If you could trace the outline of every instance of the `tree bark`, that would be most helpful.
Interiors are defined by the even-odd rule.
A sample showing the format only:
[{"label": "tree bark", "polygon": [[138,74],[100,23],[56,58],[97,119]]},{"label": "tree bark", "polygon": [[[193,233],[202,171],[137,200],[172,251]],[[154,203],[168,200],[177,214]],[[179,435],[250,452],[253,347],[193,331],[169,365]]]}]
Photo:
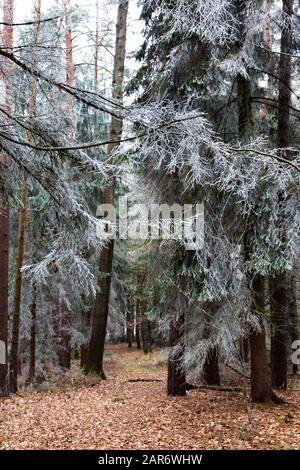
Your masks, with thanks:
[{"label": "tree bark", "polygon": [[[287,356],[288,334],[288,315],[289,299],[288,276],[287,272],[282,272],[270,280],[271,288],[271,297],[270,301],[271,315],[271,320],[273,332],[271,343],[271,360],[272,382],[274,387],[286,389],[287,385]],[[282,0],[284,23],[281,34],[281,53],[279,63],[278,108],[278,120],[277,131],[278,147],[284,149],[289,146],[291,93],[291,86],[292,66],[290,53],[292,53],[292,34],[293,0]],[[283,206],[285,203],[283,195],[279,195],[279,199],[278,203]],[[281,150],[286,159],[288,156],[286,150]],[[281,233],[282,239],[286,240],[286,233]]]},{"label": "tree bark", "polygon": [[203,368],[203,380],[205,384],[210,385],[220,385],[219,359],[218,351],[217,347],[213,347],[208,353],[205,360]]},{"label": "tree bark", "polygon": [[[273,66],[272,43],[272,36],[270,16],[270,10],[271,4],[270,0],[264,0],[263,3],[264,16],[263,33],[263,40],[264,46],[268,51],[267,61],[268,71],[273,72]],[[267,88],[265,96],[266,100],[266,103],[262,103],[260,110],[260,115],[262,119],[266,119],[268,112],[268,104],[267,99],[272,97],[272,82],[273,80],[271,75],[268,75],[268,81]]]},{"label": "tree bark", "polygon": [[27,178],[23,173],[21,185],[21,196],[20,194],[21,207],[19,213],[19,218],[18,241],[16,262],[15,285],[13,313],[12,334],[11,341],[10,364],[9,381],[10,391],[14,394],[17,390],[18,363],[19,345],[20,313],[22,285],[22,271],[25,248],[25,237],[27,213],[26,207],[27,203]]},{"label": "tree bark", "polygon": [[131,296],[129,296],[128,301],[126,316],[126,323],[127,339],[128,347],[131,348],[132,346],[132,342],[134,341],[133,334],[133,301]]},{"label": "tree bark", "polygon": [[289,295],[287,281],[287,276],[284,272],[281,276],[277,276],[274,278],[270,278],[270,296],[271,326],[272,330],[271,343],[271,367],[272,383],[273,387],[285,389],[287,388],[287,361],[288,351],[289,309]]},{"label": "tree bark", "polygon": [[59,330],[58,334],[59,336],[57,356],[58,360],[58,366],[64,371],[70,369],[71,363],[71,333],[70,329],[71,325],[71,313],[69,308],[63,300],[60,304],[59,313],[60,318],[59,319]]},{"label": "tree bark", "polygon": [[[20,314],[22,290],[22,269],[24,261],[27,214],[27,202],[28,194],[27,177],[24,171],[21,178],[20,194],[20,200],[21,206],[19,212],[18,237],[15,278],[15,286],[13,310],[12,333],[10,359],[10,364],[9,381],[10,391],[14,393],[17,391],[17,385],[19,354],[19,341],[20,319]],[[41,8],[41,0],[35,0],[35,18],[34,39],[32,65],[34,71],[37,65],[37,50],[40,26]],[[28,112],[30,121],[34,118],[36,109],[36,92],[37,82],[35,76],[32,75],[29,96],[29,108]],[[26,135],[28,141],[32,141],[32,134],[28,131]]]},{"label": "tree bark", "polygon": [[169,346],[171,348],[168,361],[167,393],[172,396],[186,396],[186,376],[184,364],[184,356],[185,352],[184,341],[184,326],[185,320],[183,314],[180,314],[178,318],[172,318],[170,323]]},{"label": "tree bark", "polygon": [[[72,33],[70,23],[69,21],[68,8],[70,5],[71,0],[64,0],[65,11],[66,31],[65,39],[66,49],[66,82],[71,88],[74,84],[74,73],[73,54]],[[73,97],[71,94],[67,93],[67,114],[69,123],[67,127],[68,131],[68,139],[71,143],[74,137],[74,128]]]},{"label": "tree bark", "polygon": [[[0,364],[0,396],[8,396],[9,392],[8,381],[8,366],[7,355],[8,349],[7,345],[8,339],[8,277],[9,255],[9,206],[7,198],[5,185],[6,177],[9,167],[8,157],[2,152],[0,154],[0,258],[1,262],[0,273],[0,347],[1,351]],[[1,78],[5,83],[6,87],[5,94],[5,108],[6,112],[11,113],[12,105],[12,82],[13,72],[12,63],[7,59],[3,59],[2,69],[3,73]],[[4,0],[3,5],[3,23],[13,23],[14,0]],[[13,26],[3,25],[3,44],[7,51],[12,51],[13,45]]]},{"label": "tree bark", "polygon": [[240,344],[240,355],[243,362],[248,363],[249,361],[249,338],[242,338]]},{"label": "tree bark", "polygon": [[31,319],[30,342],[30,352],[29,371],[28,382],[30,383],[34,380],[35,376],[36,364],[36,321],[37,299],[37,294],[36,285],[34,284],[32,288],[32,294],[31,315]]},{"label": "tree bark", "polygon": [[[185,358],[185,319],[187,308],[187,299],[184,293],[187,286],[187,276],[181,273],[179,275],[174,268],[174,277],[177,281],[176,286],[172,287],[169,294],[168,307],[170,319],[169,340],[168,374],[167,381],[167,393],[171,396],[186,396],[186,381]],[[186,254],[185,252],[181,260],[182,266],[184,265]],[[180,259],[180,254],[176,253],[175,255]]]},{"label": "tree bark", "polygon": [[[298,317],[297,294],[297,271],[290,276],[291,295],[289,305],[289,324],[291,344],[299,339],[298,321]],[[293,375],[297,374],[298,370],[298,364],[293,363],[292,365]]]},{"label": "tree bark", "polygon": [[[89,307],[87,311],[82,311],[81,314],[81,329],[86,338],[88,338],[90,328],[91,320],[91,308]],[[80,367],[82,368],[86,365],[88,347],[88,343],[86,343],[81,345],[80,350]]]},{"label": "tree bark", "polygon": [[141,333],[143,349],[144,354],[148,354],[151,350],[151,326],[150,322],[145,314],[145,313],[147,309],[147,302],[143,300],[142,304],[141,321]]},{"label": "tree bark", "polygon": [[[100,257],[99,269],[100,273],[98,284],[99,289],[96,295],[95,305],[93,311],[91,333],[88,349],[87,362],[84,368],[85,373],[95,373],[105,379],[105,374],[103,368],[103,361],[105,340],[109,307],[112,267],[113,260],[114,240],[110,240],[107,246],[103,248]],[[113,77],[113,98],[117,100],[122,100],[122,89],[124,73],[126,46],[127,21],[128,9],[128,0],[119,0],[116,30],[116,38]],[[111,125],[110,140],[117,141],[121,138],[122,132],[123,122],[121,118],[112,117]],[[115,183],[114,178],[111,183],[101,192],[101,203],[114,205]],[[108,158],[118,144],[114,143],[108,145],[107,152]]]},{"label": "tree bark", "polygon": [[137,300],[136,307],[136,337],[137,349],[141,349],[141,317],[140,306],[140,302],[141,301]]},{"label": "tree bark", "polygon": [[274,396],[271,385],[271,381],[268,364],[265,329],[263,317],[264,305],[264,278],[257,274],[253,281],[252,289],[253,295],[253,314],[258,316],[260,327],[260,331],[252,330],[250,334],[251,373],[251,401],[263,403],[273,400]]},{"label": "tree bark", "polygon": [[98,87],[98,70],[99,50],[99,2],[100,1],[96,0],[96,25],[95,44],[95,53],[94,72],[94,92],[97,93]]}]

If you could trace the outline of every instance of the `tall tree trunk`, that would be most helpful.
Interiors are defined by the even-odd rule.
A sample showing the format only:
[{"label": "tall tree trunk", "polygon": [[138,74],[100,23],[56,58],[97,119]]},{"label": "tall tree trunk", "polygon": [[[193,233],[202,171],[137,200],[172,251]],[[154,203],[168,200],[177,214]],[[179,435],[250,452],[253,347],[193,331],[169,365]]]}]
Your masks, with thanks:
[{"label": "tall tree trunk", "polygon": [[23,173],[22,178],[20,199],[22,207],[20,208],[19,215],[18,241],[16,263],[15,286],[13,312],[12,333],[11,341],[10,364],[9,381],[10,391],[14,393],[17,391],[18,361],[19,357],[19,340],[20,318],[21,297],[22,283],[22,271],[25,248],[25,237],[27,212],[26,208],[27,202],[27,178]]},{"label": "tall tree trunk", "polygon": [[[264,0],[263,3],[264,16],[263,33],[263,39],[264,47],[269,51],[267,58],[268,71],[272,73],[273,66],[272,43],[272,34],[271,27],[270,14],[271,0]],[[267,88],[265,96],[265,102],[261,105],[260,110],[260,115],[263,120],[267,117],[268,109],[268,99],[272,98],[273,79],[271,75],[268,75],[268,79]]]},{"label": "tall tree trunk", "polygon": [[97,93],[98,85],[98,71],[99,51],[99,2],[100,1],[96,0],[96,25],[95,44],[95,52],[94,71],[94,92]]},{"label": "tall tree trunk", "polygon": [[[271,387],[271,380],[268,365],[268,361],[266,343],[266,338],[263,318],[265,293],[263,276],[255,274],[253,279],[251,288],[252,294],[252,305],[253,315],[258,315],[258,320],[261,326],[261,331],[252,330],[249,337],[250,347],[251,373],[251,400],[254,402],[267,402],[275,397]],[[238,119],[239,135],[240,139],[246,139],[251,135],[252,119],[251,86],[250,80],[240,75],[237,77],[238,95]],[[244,236],[245,258],[248,259],[251,255],[251,239],[253,231],[251,220]],[[245,2],[241,3],[237,8],[241,8],[240,15],[245,7]]]},{"label": "tall tree trunk", "polygon": [[[24,260],[25,248],[26,223],[27,219],[27,200],[28,194],[27,177],[24,172],[21,179],[20,194],[20,200],[21,206],[19,212],[18,239],[16,260],[15,283],[14,301],[13,308],[12,335],[11,341],[10,364],[9,381],[10,391],[14,393],[17,391],[17,387],[19,343],[20,317],[20,313],[22,289],[22,269]],[[41,6],[41,0],[35,0],[35,22],[34,37],[32,65],[34,71],[37,65],[37,48],[40,28]],[[33,119],[35,115],[36,101],[36,87],[37,85],[36,78],[32,75],[29,96],[29,120]],[[32,137],[31,133],[27,131],[27,140],[31,141]]]},{"label": "tall tree trunk", "polygon": [[141,320],[140,303],[141,305],[140,300],[137,300],[136,305],[136,337],[137,349],[141,349]]},{"label": "tall tree trunk", "polygon": [[286,389],[287,385],[287,367],[288,345],[289,317],[289,303],[288,280],[286,273],[282,273],[282,274],[270,279],[270,292],[271,330],[271,367],[272,383],[273,387]]},{"label": "tall tree trunk", "polygon": [[133,337],[133,303],[131,295],[130,295],[128,299],[128,302],[126,314],[126,323],[127,339],[128,347],[130,348],[132,347]]},{"label": "tall tree trunk", "polygon": [[[0,157],[0,258],[1,262],[0,273],[0,348],[2,352],[0,359],[0,396],[6,396],[9,394],[8,387],[8,363],[7,359],[8,323],[8,275],[9,253],[9,206],[7,198],[5,185],[6,175],[9,170],[9,163],[8,158],[5,154],[1,152]],[[12,109],[12,84],[13,72],[12,63],[7,59],[3,59],[2,67],[3,75],[1,78],[5,83],[5,111],[10,114]],[[14,0],[3,0],[3,23],[13,23]],[[13,27],[6,24],[3,27],[3,45],[8,51],[12,51],[13,45]]]},{"label": "tall tree trunk", "polygon": [[[218,350],[218,346],[212,345],[207,348],[206,356],[201,373],[201,377],[204,382],[208,385],[220,385],[219,361]],[[209,302],[204,302],[202,308],[205,313],[203,337],[203,341],[209,341],[211,337],[212,333],[212,329],[211,324],[212,320],[215,315],[218,308],[218,303],[211,301]],[[210,260],[208,265],[210,268]]]},{"label": "tall tree trunk", "polygon": [[219,359],[218,351],[217,347],[213,347],[208,353],[205,360],[203,368],[203,381],[208,385],[220,385]]},{"label": "tall tree trunk", "polygon": [[249,362],[249,339],[248,337],[246,338],[242,338],[240,344],[240,355],[242,359],[242,361],[246,363]]},{"label": "tall tree trunk", "polygon": [[[71,0],[64,0],[65,9],[66,33],[65,37],[66,51],[66,82],[71,88],[74,84],[74,71],[73,54],[72,33],[69,19],[68,10]],[[73,120],[74,122],[73,103],[73,96],[67,92],[67,114],[69,123],[68,128],[68,138],[71,143],[73,141],[74,133]]]},{"label": "tall tree trunk", "polygon": [[258,316],[260,327],[260,331],[252,330],[250,334],[251,373],[251,400],[254,402],[259,402],[264,403],[274,399],[275,397],[272,390],[271,384],[271,380],[268,365],[268,361],[266,343],[265,327],[263,318],[263,314],[265,306],[264,297],[264,279],[261,275],[256,275],[253,281],[252,289],[253,301],[253,314]]},{"label": "tall tree trunk", "polygon": [[[107,321],[108,317],[113,256],[114,245],[114,241],[110,240],[108,246],[104,247],[101,253],[99,268],[100,273],[98,285],[99,289],[97,293],[93,312],[91,332],[85,369],[85,373],[96,373],[105,378],[103,367],[103,360]],[[122,89],[124,73],[126,46],[127,21],[128,9],[128,0],[119,0],[116,29],[116,37],[112,88],[113,90],[113,98],[117,100],[122,100]],[[121,138],[122,132],[123,122],[121,118],[112,117],[111,125],[110,140],[116,142]],[[111,180],[113,181],[102,191],[101,198],[101,203],[114,205],[115,184],[115,180]],[[107,152],[108,156],[110,156],[118,143],[112,143],[108,145]]]},{"label": "tall tree trunk", "polygon": [[[283,272],[270,279],[271,289],[271,297],[270,301],[271,319],[273,333],[271,341],[271,361],[272,383],[274,387],[286,389],[287,385],[287,357],[288,335],[288,326],[289,320],[288,316],[289,300],[288,277],[287,272]],[[293,0],[282,0],[284,23],[281,34],[281,52],[279,64],[278,107],[278,125],[277,130],[278,148],[286,149],[289,145],[291,93],[291,85],[292,65],[291,61],[292,45]],[[280,194],[278,203],[284,206],[285,202],[283,196]],[[286,233],[281,233],[283,240],[286,238]],[[286,150],[281,150],[287,158]]]},{"label": "tall tree trunk", "polygon": [[167,391],[168,395],[175,396],[186,396],[186,376],[184,364],[184,356],[185,352],[184,339],[184,327],[185,321],[184,314],[180,314],[177,318],[175,317],[171,319],[169,337],[169,346],[171,349],[169,354],[168,365]]},{"label": "tall tree trunk", "polygon": [[70,369],[71,363],[71,329],[70,331],[71,325],[71,312],[68,305],[64,301],[60,302],[60,307],[59,311],[60,315],[59,324],[59,337],[58,360],[58,364],[60,368],[64,371]]},{"label": "tall tree trunk", "polygon": [[[290,281],[291,291],[292,294],[290,298],[289,309],[289,324],[291,344],[299,339],[298,321],[298,317],[297,294],[297,269],[290,277]],[[292,366],[293,370],[293,374],[297,374],[298,370],[298,364],[293,364]]]},{"label": "tall tree trunk", "polygon": [[30,352],[29,367],[29,371],[28,382],[30,383],[34,380],[35,376],[36,364],[36,321],[37,299],[37,291],[36,284],[34,284],[32,288],[32,294],[31,315],[31,319],[30,342]]},{"label": "tall tree trunk", "polygon": [[[71,337],[72,315],[68,304],[64,301],[60,302],[59,298],[59,313],[58,332],[59,346],[57,352],[58,366],[64,371],[69,370],[71,363]],[[69,13],[69,8],[72,0],[64,0],[65,12],[66,33],[65,36],[66,54],[65,58],[66,68],[66,82],[68,86],[72,87],[74,84],[73,46],[72,35]],[[73,95],[67,94],[66,110],[67,118],[67,130],[69,143],[71,144],[74,139],[74,123],[73,100]],[[65,291],[70,297],[71,290],[66,279]]]},{"label": "tall tree trunk", "polygon": [[[171,396],[186,396],[186,382],[185,359],[185,318],[187,310],[187,299],[184,293],[187,286],[187,276],[181,273],[178,275],[175,270],[174,275],[174,279],[177,279],[178,287],[174,285],[171,289],[168,302],[168,307],[170,318],[169,341],[168,373],[167,382],[167,393]],[[184,254],[181,260],[182,266],[189,257],[191,252]],[[176,252],[175,256],[177,255],[180,261],[180,254]]]},{"label": "tall tree trunk", "polygon": [[[91,309],[89,306],[86,311],[82,309],[81,316],[81,330],[85,337],[88,339],[89,329],[90,331],[91,315]],[[82,368],[86,365],[88,347],[88,343],[87,342],[83,344],[82,344],[80,348],[80,367]]]},{"label": "tall tree trunk", "polygon": [[150,322],[145,314],[145,313],[147,309],[147,302],[142,300],[141,324],[141,332],[142,342],[144,354],[148,354],[150,352],[151,348],[151,326]]}]

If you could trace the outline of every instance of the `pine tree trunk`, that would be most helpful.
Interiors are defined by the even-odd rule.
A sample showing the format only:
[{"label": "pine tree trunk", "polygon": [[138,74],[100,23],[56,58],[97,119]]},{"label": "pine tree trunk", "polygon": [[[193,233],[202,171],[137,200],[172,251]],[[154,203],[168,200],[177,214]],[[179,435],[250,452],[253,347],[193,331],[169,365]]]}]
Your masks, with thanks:
[{"label": "pine tree trunk", "polygon": [[16,264],[15,286],[14,299],[13,314],[12,333],[11,342],[10,363],[9,382],[10,390],[13,394],[17,391],[18,363],[19,355],[19,340],[20,318],[21,295],[22,283],[22,270],[25,247],[25,238],[26,216],[27,194],[27,181],[25,175],[23,175],[20,198],[22,206],[19,213],[19,223],[18,240]]},{"label": "pine tree trunk", "polygon": [[[91,319],[91,310],[89,307],[88,311],[82,311],[81,314],[81,330],[87,339],[89,335],[89,334]],[[87,358],[88,344],[86,343],[87,344],[82,344],[80,348],[80,367],[82,368],[85,366]]]},{"label": "pine tree trunk", "polygon": [[[22,269],[24,261],[25,249],[26,224],[27,218],[27,201],[28,195],[27,176],[24,172],[21,179],[20,194],[20,199],[21,207],[19,211],[18,238],[16,262],[14,299],[13,310],[12,333],[10,359],[10,364],[9,381],[10,391],[14,393],[17,391],[18,363],[19,359],[19,341],[20,319],[20,314],[22,290]],[[32,62],[32,67],[35,71],[37,64],[37,48],[40,28],[41,6],[41,0],[35,0],[35,19],[34,40]],[[30,120],[34,118],[36,105],[36,89],[37,83],[36,78],[32,75],[29,96],[29,107],[28,112]],[[32,138],[31,132],[27,131],[26,136],[29,142]]]},{"label": "pine tree trunk", "polygon": [[127,328],[127,339],[128,347],[131,348],[132,346],[132,342],[133,340],[132,335],[131,318],[131,313],[129,309],[127,312],[126,318]]},{"label": "pine tree trunk", "polygon": [[249,338],[242,338],[241,342],[240,343],[240,356],[243,362],[248,363],[249,361]]},{"label": "pine tree trunk", "polygon": [[137,300],[136,309],[136,337],[137,349],[141,349],[141,323],[140,306],[140,302],[141,301]]},{"label": "pine tree trunk", "polygon": [[203,368],[203,380],[205,384],[210,385],[220,385],[219,359],[218,350],[215,346],[208,353],[205,360]]},{"label": "pine tree trunk", "polygon": [[71,320],[71,313],[68,306],[63,302],[61,302],[60,309],[59,335],[58,361],[59,367],[64,371],[69,370],[71,365],[71,334],[70,330]]},{"label": "pine tree trunk", "polygon": [[186,396],[186,376],[184,364],[184,356],[185,352],[184,341],[184,324],[185,322],[184,315],[181,314],[177,319],[173,318],[170,323],[169,346],[171,348],[168,361],[167,393],[172,396]]},{"label": "pine tree trunk", "polygon": [[[251,284],[252,298],[252,314],[256,315],[261,327],[261,331],[252,330],[249,337],[250,347],[251,373],[251,400],[254,402],[268,402],[274,395],[271,386],[271,380],[268,365],[268,361],[266,345],[266,339],[263,316],[265,306],[264,301],[265,296],[264,281],[263,277],[259,274],[255,274],[253,280],[249,274],[248,282]],[[251,91],[251,84],[249,79],[240,75],[237,77],[238,93],[238,128],[240,140],[248,139],[252,132],[252,114]],[[251,239],[253,230],[250,219],[244,238],[245,256],[245,260],[249,259],[251,255]],[[246,6],[246,2],[236,2],[238,13],[243,24],[243,16]],[[241,37],[244,33],[242,26]]]},{"label": "pine tree trunk", "polygon": [[[264,0],[263,3],[264,16],[263,33],[263,41],[265,49],[269,51],[267,57],[267,61],[268,71],[272,73],[273,69],[273,65],[272,42],[272,36],[270,16],[270,10],[271,4],[270,0]],[[268,112],[268,100],[272,98],[272,86],[273,80],[271,75],[269,75],[268,78],[267,91],[265,96],[265,100],[262,104],[260,110],[260,115],[262,119],[266,119]]]},{"label": "pine tree trunk", "polygon": [[[291,295],[289,305],[289,324],[291,344],[299,339],[298,320],[297,294],[297,271],[290,276]],[[298,364],[293,363],[292,368],[294,376],[298,371]]]},{"label": "pine tree trunk", "polygon": [[35,376],[36,364],[36,320],[37,298],[36,285],[33,285],[32,292],[31,316],[31,320],[30,341],[30,352],[29,371],[28,382],[30,383],[34,380]]},{"label": "pine tree trunk", "polygon": [[[7,156],[2,151],[0,154],[0,258],[1,262],[0,271],[0,349],[1,353],[0,362],[0,396],[8,396],[9,392],[8,381],[8,366],[7,355],[8,329],[8,278],[9,256],[9,204],[6,196],[5,181],[8,170],[9,164]],[[5,111],[11,114],[12,106],[12,80],[13,72],[12,63],[8,60],[2,58],[3,62],[2,66],[3,74],[1,78],[6,83],[5,98]],[[3,0],[3,23],[13,23],[14,0]],[[8,51],[12,51],[13,45],[13,26],[4,25],[3,30],[2,41],[4,46]]]},{"label": "pine tree trunk", "polygon": [[96,6],[95,4],[96,10],[96,25],[95,44],[95,53],[94,72],[94,92],[97,93],[98,85],[98,70],[99,50],[99,2],[100,1],[96,0]]},{"label": "pine tree trunk", "polygon": [[[201,379],[208,385],[220,385],[219,361],[218,352],[218,346],[212,345],[207,348],[206,356],[201,373]],[[205,313],[203,337],[203,342],[208,342],[210,339],[212,334],[211,323],[214,316],[218,308],[218,302],[209,301],[211,302],[203,302],[202,308]],[[210,260],[208,266],[210,268]]]},{"label": "pine tree trunk", "polygon": [[[96,295],[96,299],[92,317],[91,334],[88,349],[87,362],[84,368],[85,373],[95,373],[105,378],[103,367],[103,361],[107,322],[108,317],[113,257],[114,241],[110,240],[108,246],[104,247],[101,253],[99,268],[100,273],[98,285],[99,288]],[[117,21],[116,28],[116,39],[113,78],[113,98],[117,100],[122,100],[122,89],[124,74],[126,43],[128,0],[119,0]],[[121,138],[123,123],[121,118],[112,117],[111,125],[110,140],[117,141]],[[114,180],[102,191],[101,198],[102,204],[110,204],[114,206],[115,182]],[[107,154],[110,156],[117,145],[117,143],[108,144]]]},{"label": "pine tree trunk", "polygon": [[151,348],[151,326],[150,322],[146,316],[145,313],[147,310],[147,302],[143,300],[142,304],[141,321],[141,333],[143,349],[144,354],[148,354],[150,352]]},{"label": "pine tree trunk", "polygon": [[287,385],[287,367],[288,345],[289,315],[289,302],[288,279],[286,273],[284,273],[280,276],[276,276],[276,278],[270,278],[270,296],[271,326],[272,330],[271,343],[271,369],[272,383],[273,387],[278,388],[286,389]]},{"label": "pine tree trunk", "polygon": [[[70,5],[71,0],[64,0],[64,4],[66,12],[65,13],[66,28],[67,28],[65,37],[66,49],[66,82],[71,88],[74,84],[74,74],[73,53],[72,34],[69,22],[68,8]],[[74,127],[73,123],[74,119],[73,106],[73,96],[67,92],[67,114],[69,123],[67,127],[68,131],[68,138],[69,142],[73,142],[74,133],[73,131]]]},{"label": "pine tree trunk", "polygon": [[133,297],[129,296],[127,308],[126,317],[126,323],[127,339],[128,347],[130,348],[132,347],[133,337],[133,309],[132,298]]},{"label": "pine tree trunk", "polygon": [[254,402],[259,402],[264,403],[272,400],[274,396],[271,385],[270,372],[269,374],[265,329],[262,314],[264,310],[264,278],[258,274],[253,281],[252,287],[253,297],[253,314],[258,315],[259,321],[261,327],[260,331],[252,330],[250,334],[251,373],[251,400]]},{"label": "pine tree trunk", "polygon": [[[288,324],[289,320],[288,316],[289,298],[288,275],[285,271],[270,280],[271,288],[271,297],[270,301],[271,315],[271,320],[273,332],[271,343],[271,360],[272,382],[274,387],[286,389],[287,385],[287,356],[288,334]],[[278,147],[284,149],[289,146],[290,121],[292,63],[291,64],[292,39],[293,0],[282,0],[283,9],[284,23],[281,34],[281,53],[279,62],[278,109],[278,125],[277,129]],[[278,203],[283,206],[285,203],[283,196],[280,194]],[[280,235],[284,241],[286,237],[285,232]],[[288,156],[285,150],[282,150],[286,159]]]}]

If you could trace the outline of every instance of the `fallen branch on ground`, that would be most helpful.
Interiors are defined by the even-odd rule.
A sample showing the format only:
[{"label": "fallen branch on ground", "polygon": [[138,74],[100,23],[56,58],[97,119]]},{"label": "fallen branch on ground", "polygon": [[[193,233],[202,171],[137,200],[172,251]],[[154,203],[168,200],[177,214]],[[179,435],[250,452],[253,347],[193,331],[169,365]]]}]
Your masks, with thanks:
[{"label": "fallen branch on ground", "polygon": [[186,389],[189,390],[199,389],[210,390],[218,391],[231,392],[236,392],[241,393],[239,392],[244,392],[244,389],[241,387],[228,386],[208,385],[197,385],[186,383]]},{"label": "fallen branch on ground", "polygon": [[244,372],[238,371],[240,370],[234,368],[234,367],[230,365],[225,363],[225,366],[232,370],[241,376],[249,380],[251,379],[251,377],[244,374],[242,373]]},{"label": "fallen branch on ground", "polygon": [[131,379],[126,382],[128,382],[132,383],[141,382],[163,382],[163,380],[157,379]]}]

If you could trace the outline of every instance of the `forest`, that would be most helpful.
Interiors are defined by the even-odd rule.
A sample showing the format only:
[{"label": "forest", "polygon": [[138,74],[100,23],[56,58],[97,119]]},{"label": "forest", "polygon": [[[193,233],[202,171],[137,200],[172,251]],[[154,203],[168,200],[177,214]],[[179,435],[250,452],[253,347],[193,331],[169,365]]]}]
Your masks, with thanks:
[{"label": "forest", "polygon": [[[291,0],[0,0],[0,451],[0,463],[5,450],[72,450],[173,451],[227,450],[300,450],[300,338],[299,334],[300,302],[300,2]],[[110,464],[105,456],[99,464]]]}]

